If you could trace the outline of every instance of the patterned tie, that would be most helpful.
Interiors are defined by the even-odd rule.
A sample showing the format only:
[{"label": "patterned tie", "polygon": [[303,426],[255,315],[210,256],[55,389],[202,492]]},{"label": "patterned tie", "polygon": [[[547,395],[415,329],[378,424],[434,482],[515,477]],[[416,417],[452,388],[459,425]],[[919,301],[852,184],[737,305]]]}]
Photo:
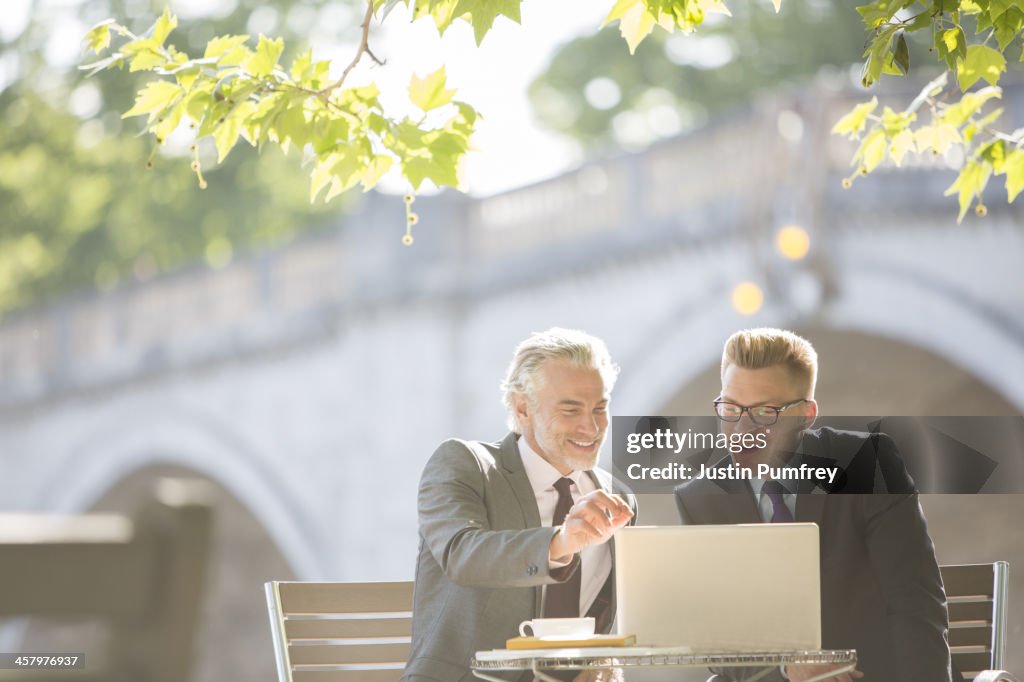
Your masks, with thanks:
[{"label": "patterned tie", "polygon": [[768,480],[763,485],[762,490],[762,494],[768,497],[772,505],[772,515],[770,521],[772,523],[792,523],[794,520],[793,516],[785,504],[783,497],[785,490],[781,483],[775,480]]},{"label": "patterned tie", "polygon": [[[565,582],[548,584],[546,592],[543,614],[544,618],[562,618],[579,617],[581,580],[582,567],[578,566],[570,579]],[[553,526],[562,525],[573,503],[570,488],[572,480],[563,476],[554,485],[559,496],[553,516]]]}]

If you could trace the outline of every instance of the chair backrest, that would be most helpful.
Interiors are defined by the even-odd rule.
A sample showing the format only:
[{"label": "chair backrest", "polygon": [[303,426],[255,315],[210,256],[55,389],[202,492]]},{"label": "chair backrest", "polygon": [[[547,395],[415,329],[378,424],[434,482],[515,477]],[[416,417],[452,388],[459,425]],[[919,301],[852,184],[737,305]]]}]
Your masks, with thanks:
[{"label": "chair backrest", "polygon": [[402,673],[410,648],[413,582],[298,582],[268,582],[265,586],[280,682],[396,682]]},{"label": "chair backrest", "polygon": [[[154,493],[133,518],[109,514],[63,516],[32,514],[0,514],[0,617],[89,618],[109,624],[111,635],[105,670],[97,671],[95,665],[86,660],[87,671],[61,671],[61,679],[100,679],[119,682],[181,682],[190,678],[194,642],[209,549],[212,521],[212,488],[200,481],[161,479],[155,485]],[[3,680],[19,679],[19,673],[4,670]],[[25,672],[25,679],[40,679]]]},{"label": "chair backrest", "polygon": [[957,666],[964,675],[973,678],[978,672],[991,669],[998,670],[1002,668],[1006,639],[1006,600],[1008,581],[1008,563],[1003,560],[989,564],[953,565],[941,566],[940,570],[948,602],[950,627],[949,634],[951,653]]}]

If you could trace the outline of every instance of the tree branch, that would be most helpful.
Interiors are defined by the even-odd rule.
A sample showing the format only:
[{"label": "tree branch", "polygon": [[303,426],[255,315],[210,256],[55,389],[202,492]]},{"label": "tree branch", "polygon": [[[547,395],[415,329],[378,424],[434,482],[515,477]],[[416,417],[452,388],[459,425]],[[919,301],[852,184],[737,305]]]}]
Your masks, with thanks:
[{"label": "tree branch", "polygon": [[370,49],[368,43],[369,30],[373,15],[374,4],[373,0],[367,0],[367,6],[361,26],[362,29],[360,43],[356,53],[353,59],[344,70],[338,80],[322,88],[317,94],[323,98],[325,94],[338,88],[343,84],[348,75],[352,70],[360,61],[364,54],[368,55],[373,61],[379,65],[383,64],[382,60],[378,59]]}]

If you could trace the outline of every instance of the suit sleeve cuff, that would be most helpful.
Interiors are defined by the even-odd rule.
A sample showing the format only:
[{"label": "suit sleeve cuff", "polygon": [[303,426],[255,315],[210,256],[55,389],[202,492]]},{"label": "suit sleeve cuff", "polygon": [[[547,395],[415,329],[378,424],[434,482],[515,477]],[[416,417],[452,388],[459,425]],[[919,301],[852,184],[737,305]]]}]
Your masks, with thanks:
[{"label": "suit sleeve cuff", "polygon": [[581,565],[579,554],[575,554],[568,563],[560,563],[549,560],[549,576],[558,582],[563,582],[569,579],[577,568]]}]

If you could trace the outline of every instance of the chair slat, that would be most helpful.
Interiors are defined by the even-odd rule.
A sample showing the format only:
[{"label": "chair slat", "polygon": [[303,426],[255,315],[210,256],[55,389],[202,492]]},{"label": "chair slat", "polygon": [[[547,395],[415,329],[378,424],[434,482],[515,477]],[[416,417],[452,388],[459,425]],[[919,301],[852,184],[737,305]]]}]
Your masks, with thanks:
[{"label": "chair slat", "polygon": [[989,669],[991,662],[991,654],[987,652],[983,653],[957,653],[953,652],[952,656],[958,668],[968,679],[972,679],[977,673],[983,670]]},{"label": "chair slat", "polygon": [[951,624],[963,621],[979,621],[991,623],[993,612],[993,603],[990,599],[985,601],[953,603],[948,604],[949,612],[949,620]]},{"label": "chair slat", "polygon": [[413,583],[408,582],[328,583],[280,582],[280,591],[282,608],[286,616],[294,614],[369,613],[411,612]]},{"label": "chair slat", "polygon": [[293,682],[398,682],[402,674],[402,669],[387,670],[335,670],[313,671],[295,671],[292,676]]},{"label": "chair slat", "polygon": [[970,565],[960,565],[942,566],[940,570],[947,598],[971,595],[983,596],[989,598],[993,597],[994,577],[992,564],[972,564]]},{"label": "chair slat", "polygon": [[289,647],[289,657],[292,665],[343,665],[391,663],[404,664],[409,654],[410,644],[406,643],[389,644],[327,645],[297,645]]},{"label": "chair slat", "polygon": [[992,627],[982,626],[974,626],[976,627],[958,628],[954,628],[949,631],[949,645],[952,647],[975,646],[983,646],[987,648],[991,645],[992,631]]},{"label": "chair slat", "polygon": [[285,625],[288,641],[295,641],[325,639],[378,638],[387,637],[409,637],[411,633],[411,617],[400,617],[398,618],[357,618],[301,620],[287,620]]}]

